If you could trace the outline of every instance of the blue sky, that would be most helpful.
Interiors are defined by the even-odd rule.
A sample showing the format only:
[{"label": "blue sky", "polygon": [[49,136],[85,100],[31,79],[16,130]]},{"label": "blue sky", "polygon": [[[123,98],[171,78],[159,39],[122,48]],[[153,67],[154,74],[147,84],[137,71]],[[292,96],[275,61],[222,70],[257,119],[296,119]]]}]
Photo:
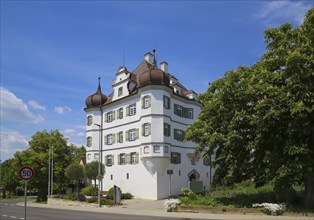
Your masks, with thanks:
[{"label": "blue sky", "polygon": [[125,65],[131,72],[144,59],[143,54],[157,48],[157,62],[165,61],[169,62],[169,72],[174,75],[189,89],[203,94],[207,89],[209,83],[223,76],[225,72],[236,68],[240,65],[250,66],[256,62],[265,51],[263,33],[269,27],[277,27],[284,23],[289,22],[296,26],[302,22],[305,12],[314,5],[311,1],[161,1],[17,1],[1,1],[1,146],[1,161],[11,158],[16,151],[21,151],[28,148],[28,142],[36,131],[59,129],[70,142],[80,146],[85,144],[85,98],[96,91],[99,75],[103,92],[107,95],[111,92],[111,83],[119,66],[123,65],[125,52]]}]

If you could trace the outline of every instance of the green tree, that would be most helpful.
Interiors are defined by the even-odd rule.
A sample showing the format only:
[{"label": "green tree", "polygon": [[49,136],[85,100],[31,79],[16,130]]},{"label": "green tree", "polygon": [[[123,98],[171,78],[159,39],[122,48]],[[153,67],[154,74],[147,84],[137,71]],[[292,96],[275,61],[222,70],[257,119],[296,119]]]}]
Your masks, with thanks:
[{"label": "green tree", "polygon": [[79,190],[80,180],[83,180],[84,177],[83,166],[79,164],[73,163],[74,164],[70,164],[65,170],[65,176],[71,180],[75,181],[77,188],[77,195],[79,194]]},{"label": "green tree", "polygon": [[39,131],[33,136],[29,143],[30,148],[25,150],[21,152],[16,152],[14,156],[15,160],[17,160],[18,167],[21,167],[27,165],[31,166],[35,170],[35,175],[33,179],[29,182],[29,186],[34,188],[38,190],[37,201],[45,201],[47,198],[48,190],[47,183],[48,185],[49,162],[49,149],[54,153],[50,155],[53,157],[53,186],[54,192],[60,191],[66,187],[69,182],[65,176],[64,171],[67,166],[72,163],[75,156],[76,148],[72,145],[68,146],[66,138],[57,130],[54,130],[48,133],[45,129],[44,131]]},{"label": "green tree", "polygon": [[314,208],[314,89],[314,9],[310,9],[307,13],[303,24],[294,29],[290,24],[285,24],[278,28],[271,28],[265,31],[265,38],[268,49],[259,62],[251,67],[240,67],[233,71],[227,72],[223,78],[217,80],[209,86],[207,93],[201,94],[198,99],[203,105],[202,111],[194,124],[188,128],[186,140],[197,140],[199,146],[198,150],[204,151],[209,155],[216,153],[213,165],[217,167],[216,175],[223,177],[226,183],[232,183],[239,182],[248,178],[253,178],[257,185],[262,185],[268,182],[274,182],[276,192],[292,192],[292,184],[303,183],[305,187],[304,205],[309,208]]},{"label": "green tree", "polygon": [[5,161],[1,164],[1,172],[0,185],[3,190],[3,194],[2,197],[5,198],[6,198],[6,192],[10,193],[9,194],[9,198],[11,197],[12,191],[13,193],[20,184],[20,181],[18,171],[18,167],[17,167],[14,159],[10,159]]},{"label": "green tree", "polygon": [[[95,187],[96,189],[96,182],[98,174],[98,161],[93,161],[89,163],[84,166],[84,172],[85,176],[89,179],[94,180]],[[100,165],[101,165],[100,167],[101,175],[103,175],[105,170],[105,168],[104,164],[101,163]]]}]

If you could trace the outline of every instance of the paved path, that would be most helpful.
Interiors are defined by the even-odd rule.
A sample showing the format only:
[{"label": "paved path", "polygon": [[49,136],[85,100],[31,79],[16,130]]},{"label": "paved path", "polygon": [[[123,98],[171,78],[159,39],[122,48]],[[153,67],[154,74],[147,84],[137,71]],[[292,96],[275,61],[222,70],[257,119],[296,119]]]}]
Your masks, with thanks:
[{"label": "paved path", "polygon": [[[163,205],[165,200],[156,200],[158,201],[151,200],[134,199],[130,200],[122,200],[123,205],[114,206],[110,207],[104,207],[106,206],[100,208],[96,207],[76,206],[49,205],[45,204],[29,203],[28,206],[37,207],[50,208],[65,209],[85,211],[101,212],[108,213],[117,213],[131,215],[135,215],[169,217],[173,217],[189,219],[209,219],[226,220],[230,219],[235,220],[268,220],[272,219],[279,220],[314,220],[314,217],[292,216],[270,216],[262,214],[221,214],[199,213],[170,212],[166,212]],[[22,202],[20,205],[24,205]]]}]

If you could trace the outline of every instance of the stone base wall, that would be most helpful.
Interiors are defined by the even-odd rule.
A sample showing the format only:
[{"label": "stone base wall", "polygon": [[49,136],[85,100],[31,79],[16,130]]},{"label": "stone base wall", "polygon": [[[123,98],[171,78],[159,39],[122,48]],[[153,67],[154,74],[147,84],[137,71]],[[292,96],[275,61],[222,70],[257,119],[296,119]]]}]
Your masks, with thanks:
[{"label": "stone base wall", "polygon": [[98,204],[82,202],[78,201],[74,201],[62,199],[52,198],[48,198],[47,203],[48,205],[52,205],[69,206],[77,206],[94,207],[98,207]]}]

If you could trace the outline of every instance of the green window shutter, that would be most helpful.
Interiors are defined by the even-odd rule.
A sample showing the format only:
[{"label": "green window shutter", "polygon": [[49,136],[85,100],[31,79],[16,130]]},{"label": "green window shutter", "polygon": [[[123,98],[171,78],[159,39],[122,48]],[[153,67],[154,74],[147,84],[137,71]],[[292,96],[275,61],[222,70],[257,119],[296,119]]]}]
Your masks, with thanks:
[{"label": "green window shutter", "polygon": [[116,142],[119,143],[120,142],[119,139],[119,133],[120,132],[116,133]]},{"label": "green window shutter", "polygon": [[113,110],[112,112],[113,116],[113,120],[115,120],[116,111]]},{"label": "green window shutter", "polygon": [[145,97],[146,96],[142,97],[141,102],[142,100],[142,109],[144,109],[145,105]]},{"label": "green window shutter", "polygon": [[148,132],[150,136],[151,134],[151,123],[149,123],[148,126]]},{"label": "green window shutter", "polygon": [[136,153],[136,162],[135,160],[136,164],[139,163],[139,153]]},{"label": "green window shutter", "polygon": [[174,139],[177,140],[178,139],[177,130],[179,129],[174,129]]},{"label": "green window shutter", "polygon": [[108,113],[106,113],[105,116],[105,121],[107,124],[108,118]]},{"label": "green window shutter", "polygon": [[181,164],[181,154],[179,153],[177,154],[178,158],[178,164]]},{"label": "green window shutter", "polygon": [[177,114],[177,109],[178,105],[176,104],[174,104],[174,114],[178,115]]},{"label": "green window shutter", "polygon": [[126,162],[126,164],[130,164],[131,162],[131,157],[130,159],[131,155],[129,154],[125,154]]},{"label": "green window shutter", "polygon": [[117,116],[117,119],[120,119],[119,114],[119,109],[115,111]]},{"label": "green window shutter", "polygon": [[146,135],[145,134],[145,123],[141,125],[142,132],[142,136]]},{"label": "green window shutter", "polygon": [[116,155],[118,156],[118,165],[121,165],[121,154]]},{"label": "green window shutter", "polygon": [[116,134],[113,133],[112,135],[113,137],[112,136],[113,143],[114,145],[116,138]]},{"label": "green window shutter", "polygon": [[139,129],[135,129],[136,136],[135,139],[139,139]]},{"label": "green window shutter", "polygon": [[114,155],[110,155],[112,156],[112,165],[114,165]]},{"label": "green window shutter", "polygon": [[151,107],[151,96],[148,97],[149,101],[148,107]]},{"label": "green window shutter", "polygon": [[106,156],[105,157],[105,165],[108,165],[107,159],[108,155]]},{"label": "green window shutter", "polygon": [[188,109],[183,107],[182,108],[182,114],[183,112],[182,116],[186,118],[188,117]]},{"label": "green window shutter", "polygon": [[108,141],[107,136],[107,135],[103,138],[105,139],[104,142],[105,140],[105,145],[107,145],[108,144],[107,139]]},{"label": "green window shutter", "polygon": [[184,141],[185,137],[186,132],[184,131],[182,131],[182,138]]},{"label": "green window shutter", "polygon": [[168,132],[169,130],[168,136],[171,136],[171,126],[172,125],[168,124]]},{"label": "green window shutter", "polygon": [[168,109],[171,109],[171,100],[168,96],[167,99],[168,97],[168,102],[169,104]]},{"label": "green window shutter", "polygon": [[128,141],[129,141],[129,131],[126,131],[125,134],[125,138],[126,136],[125,140]]},{"label": "green window shutter", "polygon": [[129,116],[130,110],[130,106],[127,106],[126,109],[126,116]]}]

